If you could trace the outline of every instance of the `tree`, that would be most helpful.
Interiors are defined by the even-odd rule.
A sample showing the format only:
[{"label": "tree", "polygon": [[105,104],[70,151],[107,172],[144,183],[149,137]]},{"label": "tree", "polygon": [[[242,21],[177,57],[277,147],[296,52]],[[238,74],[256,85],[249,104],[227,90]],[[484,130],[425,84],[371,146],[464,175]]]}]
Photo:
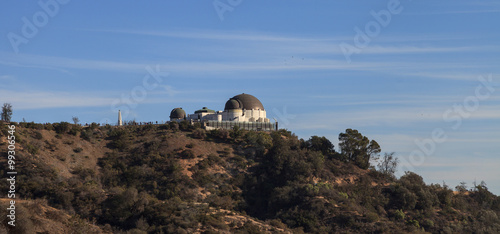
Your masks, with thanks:
[{"label": "tree", "polygon": [[319,151],[325,156],[327,156],[335,152],[334,150],[334,146],[326,137],[312,136],[310,139],[304,142],[305,148],[315,151]]},{"label": "tree", "polygon": [[11,120],[12,114],[12,105],[9,103],[4,103],[2,108],[1,119],[2,120],[8,122],[12,121]]},{"label": "tree", "polygon": [[356,130],[350,129],[346,129],[346,133],[339,133],[339,145],[341,152],[343,160],[347,162],[352,162],[358,166],[363,169],[368,169],[369,165],[369,161],[374,157],[378,156],[381,150],[379,145],[376,141],[372,140],[371,141]]},{"label": "tree", "polygon": [[398,158],[394,156],[394,152],[390,153],[385,153],[383,159],[382,157],[382,161],[378,163],[377,168],[378,166],[378,171],[384,174],[392,177],[396,171],[397,170],[397,166],[399,162]]},{"label": "tree", "polygon": [[79,122],[80,121],[78,117],[72,117],[72,119],[75,125],[77,125]]},{"label": "tree", "polygon": [[461,181],[459,186],[458,184],[455,188],[457,192],[459,192],[463,193],[467,191],[467,187],[466,182],[462,181],[462,183]]}]

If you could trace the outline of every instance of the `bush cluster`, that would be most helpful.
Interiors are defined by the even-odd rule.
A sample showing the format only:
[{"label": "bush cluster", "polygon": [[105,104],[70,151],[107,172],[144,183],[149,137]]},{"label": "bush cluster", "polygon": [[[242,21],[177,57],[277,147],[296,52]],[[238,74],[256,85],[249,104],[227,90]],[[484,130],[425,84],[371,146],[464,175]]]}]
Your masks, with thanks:
[{"label": "bush cluster", "polygon": [[[283,130],[270,133],[249,131],[239,129],[206,131],[201,128],[174,122],[158,126],[127,126],[118,128],[107,126],[92,126],[79,128],[64,122],[51,125],[61,140],[45,139],[45,148],[39,144],[43,138],[38,135],[41,125],[26,123],[20,123],[33,130],[19,132],[19,138],[26,139],[20,143],[29,152],[35,154],[44,149],[57,150],[51,141],[67,142],[78,153],[83,151],[70,135],[74,131],[89,144],[96,144],[96,139],[107,141],[108,153],[98,160],[98,167],[88,168],[81,166],[72,167],[72,177],[65,178],[52,166],[27,154],[20,154],[18,159],[24,163],[18,167],[24,172],[18,177],[19,193],[25,199],[45,199],[50,205],[76,215],[72,223],[83,230],[82,220],[94,220],[101,228],[114,232],[145,233],[191,233],[201,231],[210,232],[254,233],[263,232],[260,227],[249,222],[243,224],[227,223],[225,211],[261,220],[271,226],[274,230],[283,229],[296,233],[350,233],[420,232],[445,233],[496,233],[500,231],[500,198],[489,192],[484,182],[456,195],[446,186],[426,185],[420,175],[410,172],[397,179],[371,169],[367,170],[363,160],[371,153],[377,152],[377,146],[353,131],[349,131],[353,138],[343,140],[362,144],[363,152],[351,152],[350,159],[346,160],[348,149],[344,147],[339,154],[327,138],[314,136],[307,140],[301,140],[289,131]],[[225,150],[212,154],[195,156],[193,150],[199,150],[199,141],[207,141],[211,144],[221,144]],[[170,134],[186,134],[193,137],[186,146],[171,146]],[[66,162],[66,156],[54,152],[60,162]],[[6,183],[0,183],[0,189],[7,190]],[[356,161],[359,154],[362,161]],[[174,133],[180,130],[189,132]]]}]

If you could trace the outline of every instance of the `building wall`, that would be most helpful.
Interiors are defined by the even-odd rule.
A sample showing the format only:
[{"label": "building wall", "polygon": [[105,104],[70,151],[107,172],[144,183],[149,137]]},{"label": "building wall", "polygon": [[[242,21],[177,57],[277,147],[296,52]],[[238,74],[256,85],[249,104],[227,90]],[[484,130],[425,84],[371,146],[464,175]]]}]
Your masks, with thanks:
[{"label": "building wall", "polygon": [[240,110],[236,109],[238,110],[221,111],[214,113],[206,113],[206,112],[188,115],[187,120],[191,120],[195,121],[202,120],[227,121],[244,122],[270,122],[270,120],[266,118],[266,110]]},{"label": "building wall", "polygon": [[241,129],[247,130],[264,131],[272,131],[276,130],[277,127],[276,123],[264,122],[245,122],[225,121],[208,121],[203,123],[206,130],[221,129],[233,129],[235,125],[236,126],[237,126]]}]

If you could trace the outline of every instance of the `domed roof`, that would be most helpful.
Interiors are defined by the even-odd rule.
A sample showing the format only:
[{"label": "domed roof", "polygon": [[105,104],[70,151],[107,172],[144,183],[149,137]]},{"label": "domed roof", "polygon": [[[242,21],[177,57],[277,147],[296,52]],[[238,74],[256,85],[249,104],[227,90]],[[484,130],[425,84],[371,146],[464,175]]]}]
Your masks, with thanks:
[{"label": "domed roof", "polygon": [[175,108],[171,111],[170,116],[170,118],[173,119],[184,119],[186,117],[186,113],[185,112],[182,108]]},{"label": "domed roof", "polygon": [[251,95],[242,93],[244,94],[237,95],[229,99],[226,103],[224,111],[225,110],[239,109],[254,110],[265,110],[261,102],[255,97]]},{"label": "domed roof", "polygon": [[195,114],[202,113],[215,113],[215,111],[207,108],[208,107],[203,107],[202,109],[195,111]]},{"label": "domed roof", "polygon": [[225,105],[225,110],[236,109],[242,109],[242,104],[239,100],[235,99],[231,99],[227,101]]}]

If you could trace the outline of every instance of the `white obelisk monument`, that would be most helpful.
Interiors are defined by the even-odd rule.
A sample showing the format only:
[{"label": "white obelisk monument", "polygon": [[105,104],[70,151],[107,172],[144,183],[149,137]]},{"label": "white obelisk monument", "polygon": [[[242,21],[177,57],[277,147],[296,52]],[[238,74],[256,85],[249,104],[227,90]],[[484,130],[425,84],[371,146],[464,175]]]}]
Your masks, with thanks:
[{"label": "white obelisk monument", "polygon": [[119,110],[118,117],[118,126],[122,126],[123,124],[122,119],[121,110]]}]

